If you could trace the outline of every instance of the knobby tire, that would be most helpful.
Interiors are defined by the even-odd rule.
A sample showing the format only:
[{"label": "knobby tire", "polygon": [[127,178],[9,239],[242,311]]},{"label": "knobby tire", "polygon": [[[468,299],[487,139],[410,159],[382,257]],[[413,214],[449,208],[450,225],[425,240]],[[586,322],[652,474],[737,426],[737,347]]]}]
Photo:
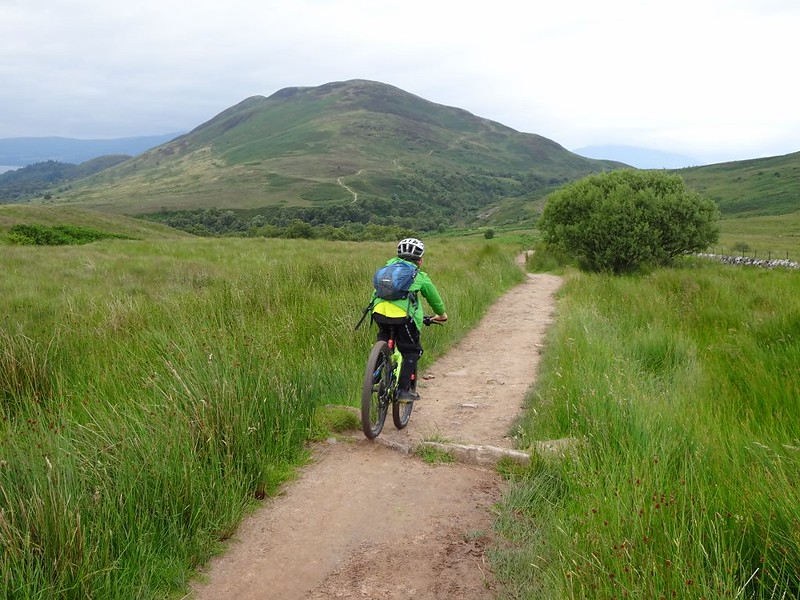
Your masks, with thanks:
[{"label": "knobby tire", "polygon": [[392,384],[391,351],[388,344],[384,341],[378,341],[373,346],[367,362],[362,390],[361,417],[363,432],[368,439],[374,439],[380,434],[383,428],[387,414]]},{"label": "knobby tire", "polygon": [[413,407],[413,402],[403,402],[396,400],[392,406],[392,415],[394,424],[397,429],[401,429],[405,428],[409,421]]}]

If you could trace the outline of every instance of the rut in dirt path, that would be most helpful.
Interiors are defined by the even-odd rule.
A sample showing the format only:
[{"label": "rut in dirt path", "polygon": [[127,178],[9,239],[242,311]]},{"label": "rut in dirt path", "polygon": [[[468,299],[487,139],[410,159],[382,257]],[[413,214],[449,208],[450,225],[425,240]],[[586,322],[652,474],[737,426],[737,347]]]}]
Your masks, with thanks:
[{"label": "rut in dirt path", "polygon": [[[209,562],[190,596],[195,599],[280,600],[365,599],[414,600],[462,599],[489,600],[496,597],[498,587],[485,554],[493,544],[493,520],[489,508],[500,499],[503,484],[495,470],[467,464],[429,464],[355,434],[350,442],[322,445],[314,449],[314,462],[301,470],[298,479],[285,486],[284,492],[244,520],[224,555]],[[508,432],[521,411],[527,391],[533,383],[547,326],[553,321],[559,277],[529,274],[527,280],[500,298],[477,327],[425,372],[419,386],[422,400],[417,403],[407,429],[395,432],[390,422],[378,439],[407,449],[431,436],[456,442],[510,448],[514,445]]]}]

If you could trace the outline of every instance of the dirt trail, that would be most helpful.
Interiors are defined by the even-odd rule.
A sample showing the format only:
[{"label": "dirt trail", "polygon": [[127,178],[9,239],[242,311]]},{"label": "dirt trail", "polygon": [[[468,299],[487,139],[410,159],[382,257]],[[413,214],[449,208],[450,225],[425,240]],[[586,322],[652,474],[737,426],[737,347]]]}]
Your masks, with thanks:
[{"label": "dirt trail", "polygon": [[512,290],[493,305],[477,328],[425,372],[418,388],[423,398],[416,404],[408,428],[397,432],[389,419],[377,443],[356,435],[353,442],[322,444],[314,452],[315,459],[283,493],[243,521],[226,554],[211,561],[190,597],[198,600],[389,599],[494,599],[497,586],[483,553],[492,543],[492,519],[488,508],[501,497],[502,483],[493,469],[466,464],[428,464],[386,445],[405,449],[432,437],[463,443],[509,448],[513,446],[509,433],[535,375],[544,334],[554,315],[554,296],[561,279],[551,275],[528,275],[528,280]]}]

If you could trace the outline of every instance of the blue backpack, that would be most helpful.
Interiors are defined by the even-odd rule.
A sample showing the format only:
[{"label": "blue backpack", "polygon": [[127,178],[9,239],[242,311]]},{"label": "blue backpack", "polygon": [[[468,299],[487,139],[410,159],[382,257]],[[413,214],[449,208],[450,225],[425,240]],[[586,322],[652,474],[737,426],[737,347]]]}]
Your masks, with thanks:
[{"label": "blue backpack", "polygon": [[375,273],[373,277],[373,282],[377,297],[386,300],[398,300],[407,298],[409,295],[409,290],[419,270],[417,266],[404,261],[399,261],[379,268]]}]

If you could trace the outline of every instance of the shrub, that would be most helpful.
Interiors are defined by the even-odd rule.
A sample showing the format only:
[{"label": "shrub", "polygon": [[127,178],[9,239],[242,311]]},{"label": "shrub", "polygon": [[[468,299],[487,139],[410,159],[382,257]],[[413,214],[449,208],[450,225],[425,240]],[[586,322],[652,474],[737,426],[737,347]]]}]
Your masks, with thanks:
[{"label": "shrub", "polygon": [[636,270],[644,264],[667,265],[681,254],[704,249],[717,240],[719,212],[714,203],[687,189],[680,176],[653,171],[622,170],[590,176],[561,188],[549,196],[539,223],[543,240],[549,245],[577,258],[586,269],[593,271],[623,272]]},{"label": "shrub", "polygon": [[126,238],[122,236],[104,232],[90,228],[67,225],[47,226],[32,224],[19,224],[11,227],[9,239],[14,243],[20,245],[45,245],[49,246],[62,245],[77,245],[89,243],[102,239],[113,238]]},{"label": "shrub", "polygon": [[737,242],[733,244],[732,249],[735,251],[741,252],[742,253],[747,252],[751,250],[751,248],[749,244],[745,242]]}]

